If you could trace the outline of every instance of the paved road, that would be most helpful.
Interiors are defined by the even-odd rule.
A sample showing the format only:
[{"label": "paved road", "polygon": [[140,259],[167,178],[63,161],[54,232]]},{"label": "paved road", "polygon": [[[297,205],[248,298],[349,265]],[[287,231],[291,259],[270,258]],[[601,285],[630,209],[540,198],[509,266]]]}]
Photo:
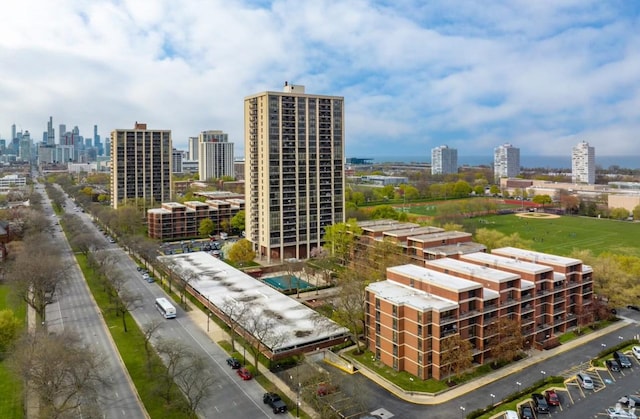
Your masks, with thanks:
[{"label": "paved road", "polygon": [[128,278],[124,288],[141,296],[143,301],[143,306],[131,312],[131,316],[141,328],[153,321],[162,318],[163,324],[155,335],[167,339],[176,339],[185,344],[206,357],[207,367],[215,378],[212,394],[201,402],[200,417],[222,419],[273,417],[273,413],[262,402],[263,389],[255,380],[242,381],[235,372],[226,365],[227,354],[208,336],[206,331],[192,320],[181,308],[177,307],[177,319],[164,320],[153,304],[156,298],[167,295],[157,283],[147,283],[136,269],[136,265],[126,252],[116,244],[110,244],[93,223],[89,214],[80,212],[76,213],[84,222],[88,232],[95,234],[97,240],[103,240],[107,250],[115,254],[117,262],[113,268],[116,274]]},{"label": "paved road", "polygon": [[[70,280],[59,295],[56,303],[47,307],[47,327],[50,332],[54,333],[64,330],[72,330],[80,336],[83,342],[105,356],[104,372],[109,379],[109,385],[102,390],[98,402],[105,418],[135,418],[143,419],[148,417],[128,379],[128,374],[120,361],[118,353],[99,313],[64,235],[57,227],[53,229],[54,238],[60,245],[63,257],[70,269]],[[43,206],[47,214],[54,214],[50,203],[42,189],[36,188],[44,195]],[[65,208],[72,207],[70,201]]]},{"label": "paved road", "polygon": [[[461,396],[452,401],[433,406],[429,406],[412,404],[395,396],[360,374],[341,377],[351,384],[343,386],[342,390],[346,395],[362,402],[367,408],[368,412],[384,412],[381,417],[392,418],[421,419],[427,417],[431,419],[441,419],[460,418],[474,410],[485,407],[494,402],[493,393],[496,402],[517,391],[521,387],[525,387],[534,383],[545,375],[560,375],[569,377],[582,368],[603,349],[603,344],[609,347],[613,346],[620,342],[621,335],[625,340],[632,338],[640,332],[640,328],[636,322],[631,322],[626,326],[602,337],[530,367],[524,369],[505,378],[488,384],[484,383],[478,384],[478,388],[472,392]],[[329,370],[334,374],[341,374],[338,370],[321,362],[320,365]],[[563,416],[566,417],[593,417],[597,410],[589,416]],[[604,413],[604,408],[612,405],[611,403],[599,409]]]}]

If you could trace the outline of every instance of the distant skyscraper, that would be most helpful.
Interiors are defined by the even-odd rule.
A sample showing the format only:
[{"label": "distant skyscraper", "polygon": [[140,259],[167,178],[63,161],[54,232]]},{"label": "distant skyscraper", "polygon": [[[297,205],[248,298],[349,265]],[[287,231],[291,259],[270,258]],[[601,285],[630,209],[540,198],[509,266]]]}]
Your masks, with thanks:
[{"label": "distant skyscraper", "polygon": [[508,143],[502,144],[504,145],[499,146],[494,149],[494,171],[495,181],[498,182],[500,178],[506,177],[509,178],[516,177],[520,172],[520,150]]},{"label": "distant skyscraper", "polygon": [[268,260],[305,259],[310,257],[311,251],[322,247],[325,227],[345,221],[344,134],[344,97],[306,94],[304,86],[285,84],[283,92],[268,91],[246,97],[244,102],[245,128],[245,161],[246,237],[253,245],[259,256]]},{"label": "distant skyscraper", "polygon": [[434,175],[453,174],[458,172],[458,166],[457,149],[450,148],[445,145],[433,148],[431,152],[431,173]]},{"label": "distant skyscraper", "polygon": [[204,181],[211,179],[218,179],[225,176],[234,177],[234,144],[228,142],[228,135],[222,131],[218,130],[210,130],[199,133],[198,144],[199,180]]},{"label": "distant skyscraper", "polygon": [[589,146],[588,142],[583,141],[572,148],[572,181],[575,183],[580,183],[595,184],[595,148]]},{"label": "distant skyscraper", "polygon": [[198,155],[198,149],[199,137],[189,137],[188,140],[188,159],[192,161],[197,161],[199,156]]},{"label": "distant skyscraper", "polygon": [[53,123],[51,115],[47,124],[47,137],[45,143],[48,144],[55,144],[55,130],[53,127]]},{"label": "distant skyscraper", "polygon": [[29,132],[28,130],[23,133],[19,142],[19,156],[22,161],[30,161],[32,153],[31,151],[32,147],[32,143]]},{"label": "distant skyscraper", "polygon": [[16,125],[14,124],[12,124],[11,129],[11,139],[9,140],[13,141],[16,137],[17,132],[16,129]]},{"label": "distant skyscraper", "polygon": [[111,205],[117,209],[119,204],[128,199],[136,200],[141,199],[145,205],[155,205],[172,199],[171,165],[172,153],[171,130],[148,130],[146,124],[136,122],[134,129],[118,129],[111,132]]},{"label": "distant skyscraper", "polygon": [[63,137],[65,136],[66,132],[66,124],[59,124],[59,139],[58,143],[61,144],[63,144]]}]

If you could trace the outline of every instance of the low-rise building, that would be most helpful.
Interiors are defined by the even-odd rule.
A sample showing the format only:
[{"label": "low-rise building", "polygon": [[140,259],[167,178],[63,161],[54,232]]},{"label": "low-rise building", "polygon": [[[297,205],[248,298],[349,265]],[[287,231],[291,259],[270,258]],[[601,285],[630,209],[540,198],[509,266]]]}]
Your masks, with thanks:
[{"label": "low-rise building", "polygon": [[456,333],[471,343],[473,361],[479,365],[491,359],[491,344],[492,325],[499,319],[507,317],[518,322],[522,331],[524,348],[543,348],[557,336],[578,325],[591,321],[590,312],[593,296],[592,269],[580,260],[513,248],[500,248],[489,253],[479,252],[458,255],[457,259],[447,258],[425,261],[423,267],[411,264],[387,268],[387,280],[373,283],[366,288],[365,333],[367,346],[381,362],[399,371],[406,371],[422,379],[442,379],[447,373],[447,365],[443,363],[443,340]]},{"label": "low-rise building", "polygon": [[162,203],[161,207],[148,210],[147,215],[148,233],[149,237],[162,240],[172,240],[198,237],[200,224],[204,219],[211,219],[214,223],[217,233],[224,231],[223,227],[229,224],[231,219],[240,211],[244,209],[244,199],[228,198],[226,199],[209,199],[204,202],[198,201],[188,201],[183,204],[175,202]]}]

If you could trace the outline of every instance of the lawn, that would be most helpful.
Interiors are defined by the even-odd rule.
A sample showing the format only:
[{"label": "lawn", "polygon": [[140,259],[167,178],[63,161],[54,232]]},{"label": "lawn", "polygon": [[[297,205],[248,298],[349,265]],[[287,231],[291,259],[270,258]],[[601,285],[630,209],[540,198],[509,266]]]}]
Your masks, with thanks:
[{"label": "lawn", "polygon": [[[21,381],[17,379],[10,371],[4,361],[0,358],[0,395],[0,418],[15,419],[19,419],[23,418],[22,399],[22,388]],[[26,324],[26,309],[23,303],[16,309],[10,301],[8,295],[9,287],[5,285],[0,285],[0,310],[8,308],[13,309],[15,314]]]},{"label": "lawn", "polygon": [[640,233],[640,223],[586,217],[568,216],[552,219],[540,219],[519,217],[515,215],[497,215],[479,217],[468,220],[465,224],[472,225],[476,228],[487,228],[507,234],[518,233],[522,239],[531,240],[531,248],[536,251],[561,255],[568,255],[575,249],[589,249],[596,255],[605,250],[631,255],[640,256],[640,248],[637,238]]}]

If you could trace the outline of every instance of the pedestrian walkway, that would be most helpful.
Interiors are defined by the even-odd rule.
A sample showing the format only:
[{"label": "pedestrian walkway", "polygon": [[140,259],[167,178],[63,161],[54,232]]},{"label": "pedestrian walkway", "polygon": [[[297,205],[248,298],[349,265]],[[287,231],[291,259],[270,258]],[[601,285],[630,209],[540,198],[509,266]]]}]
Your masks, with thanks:
[{"label": "pedestrian walkway", "polygon": [[364,367],[360,365],[358,370],[364,375],[398,397],[415,404],[430,405],[435,405],[448,402],[470,392],[475,391],[484,386],[530,367],[555,356],[573,349],[628,325],[631,321],[621,320],[605,328],[593,332],[549,350],[540,351],[536,350],[531,352],[529,358],[516,362],[498,370],[441,393],[434,394],[405,391]]},{"label": "pedestrian walkway", "polygon": [[[187,314],[195,324],[199,326],[204,331],[208,330],[208,334],[214,342],[224,341],[225,340],[230,342],[231,338],[228,333],[224,330],[215,322],[209,320],[207,314],[194,305],[188,300],[189,309]],[[265,366],[260,367],[260,374],[264,376],[279,389],[281,393],[285,394],[290,400],[297,401],[297,394],[283,381],[275,374],[268,370]],[[320,418],[313,408],[300,399],[300,409],[313,418]]]}]

